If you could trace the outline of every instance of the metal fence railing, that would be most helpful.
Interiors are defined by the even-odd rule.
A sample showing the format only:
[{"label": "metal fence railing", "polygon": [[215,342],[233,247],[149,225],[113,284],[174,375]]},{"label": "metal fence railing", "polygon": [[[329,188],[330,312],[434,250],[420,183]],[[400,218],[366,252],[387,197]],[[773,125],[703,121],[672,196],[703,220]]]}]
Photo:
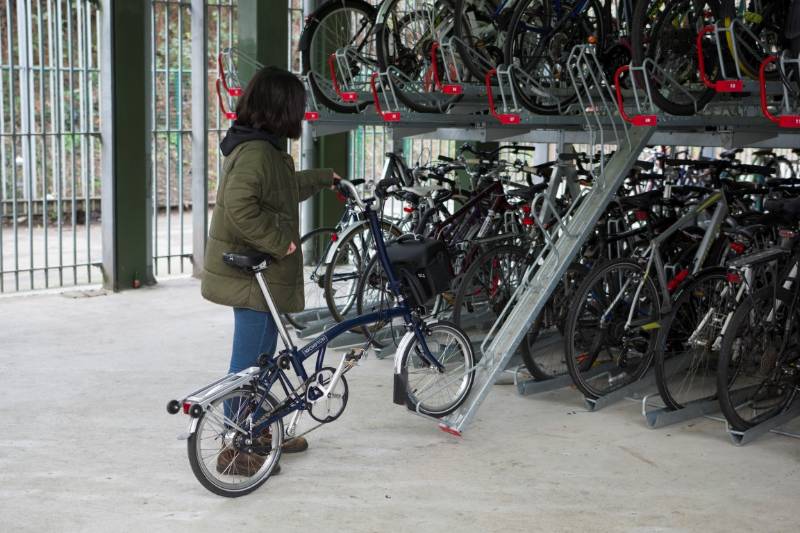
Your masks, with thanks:
[{"label": "metal fence railing", "polygon": [[[192,271],[193,234],[192,205],[192,144],[191,22],[192,12],[189,0],[151,0],[151,36],[152,166],[152,199],[153,209],[152,242],[154,274],[158,277]],[[237,30],[236,0],[217,0],[206,2],[205,25],[207,47],[208,95],[214,95],[213,81],[217,74],[217,56],[223,48],[235,46]],[[221,114],[214,98],[208,98],[208,204],[201,208],[208,209],[215,202],[218,180],[223,165],[218,146],[230,122]]]},{"label": "metal fence railing", "polygon": [[99,268],[102,258],[99,217],[100,211],[99,65],[100,49],[100,16],[95,4],[86,0],[0,0],[0,293],[52,287],[59,287],[101,281]]}]

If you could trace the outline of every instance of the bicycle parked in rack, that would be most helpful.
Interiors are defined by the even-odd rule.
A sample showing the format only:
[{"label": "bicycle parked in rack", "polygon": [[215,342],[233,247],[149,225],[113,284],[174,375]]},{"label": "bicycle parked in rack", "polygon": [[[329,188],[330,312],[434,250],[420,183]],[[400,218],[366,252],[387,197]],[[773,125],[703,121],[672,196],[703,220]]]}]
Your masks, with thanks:
[{"label": "bicycle parked in rack", "polygon": [[[380,320],[402,318],[407,328],[406,341],[397,356],[395,399],[427,416],[441,417],[456,409],[467,397],[472,387],[474,358],[469,338],[456,325],[442,321],[425,322],[420,316],[419,307],[429,294],[439,291],[448,279],[447,272],[426,259],[445,252],[437,241],[414,240],[387,245],[384,241],[378,214],[373,208],[374,199],[363,200],[350,182],[341,179],[338,188],[355,202],[368,221],[378,257],[388,277],[394,299],[391,307],[333,325],[313,341],[300,348],[296,347],[280,321],[263,274],[271,262],[270,256],[262,253],[229,253],[224,256],[225,263],[256,276],[284,347],[275,357],[261,356],[258,366],[222,378],[179,400],[171,400],[166,408],[172,415],[182,411],[191,416],[187,449],[190,464],[196,477],[205,488],[221,496],[236,497],[250,493],[266,482],[280,460],[284,435],[294,437],[300,416],[306,414],[319,424],[314,429],[339,418],[347,405],[349,391],[345,374],[355,366],[364,355],[364,349],[344,354],[336,367],[325,366],[326,348],[333,339],[353,328]],[[309,374],[302,363],[316,354],[315,370]],[[234,458],[226,462],[219,458],[224,454]],[[236,461],[241,454],[247,461]]]}]

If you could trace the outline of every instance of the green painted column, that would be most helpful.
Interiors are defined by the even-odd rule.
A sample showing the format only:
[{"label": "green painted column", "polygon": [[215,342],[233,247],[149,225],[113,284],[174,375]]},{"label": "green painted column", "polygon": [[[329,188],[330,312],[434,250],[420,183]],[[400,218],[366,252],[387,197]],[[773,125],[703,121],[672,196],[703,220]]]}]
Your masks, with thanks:
[{"label": "green painted column", "polygon": [[112,290],[124,290],[143,284],[154,284],[151,243],[152,217],[149,115],[149,67],[147,63],[150,29],[150,3],[103,0],[101,18],[103,44],[101,68],[102,99],[101,104],[103,150],[102,167],[102,214],[104,286]]},{"label": "green painted column", "polygon": [[[348,170],[349,162],[349,134],[328,135],[317,140],[317,152],[319,161],[318,165],[322,168],[332,168],[342,177],[349,178]],[[335,226],[339,220],[344,209],[344,204],[339,201],[333,191],[324,190],[314,199],[315,227]]]}]

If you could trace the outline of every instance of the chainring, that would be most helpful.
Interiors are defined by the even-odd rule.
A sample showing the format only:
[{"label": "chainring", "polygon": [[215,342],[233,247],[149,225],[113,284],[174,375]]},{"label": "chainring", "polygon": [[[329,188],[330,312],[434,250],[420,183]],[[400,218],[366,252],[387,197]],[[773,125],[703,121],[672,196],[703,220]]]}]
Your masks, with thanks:
[{"label": "chainring", "polygon": [[325,391],[330,385],[331,380],[337,370],[331,367],[324,367],[312,375],[306,389],[306,410],[313,419],[321,423],[330,423],[337,419],[344,411],[347,404],[349,389],[345,376],[341,375],[332,389],[326,395]]}]

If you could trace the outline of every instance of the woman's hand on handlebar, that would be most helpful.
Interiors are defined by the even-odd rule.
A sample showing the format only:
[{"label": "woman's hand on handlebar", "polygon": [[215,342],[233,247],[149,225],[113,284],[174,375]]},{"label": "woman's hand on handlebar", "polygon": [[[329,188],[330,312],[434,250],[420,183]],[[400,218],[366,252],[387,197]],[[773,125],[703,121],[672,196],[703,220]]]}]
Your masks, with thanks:
[{"label": "woman's hand on handlebar", "polygon": [[287,250],[286,254],[287,256],[290,255],[295,252],[297,248],[294,242],[290,242],[290,244]]},{"label": "woman's hand on handlebar", "polygon": [[330,185],[330,189],[336,191],[337,189],[338,184],[341,180],[342,178],[335,171],[333,174],[333,182],[331,186]]}]

